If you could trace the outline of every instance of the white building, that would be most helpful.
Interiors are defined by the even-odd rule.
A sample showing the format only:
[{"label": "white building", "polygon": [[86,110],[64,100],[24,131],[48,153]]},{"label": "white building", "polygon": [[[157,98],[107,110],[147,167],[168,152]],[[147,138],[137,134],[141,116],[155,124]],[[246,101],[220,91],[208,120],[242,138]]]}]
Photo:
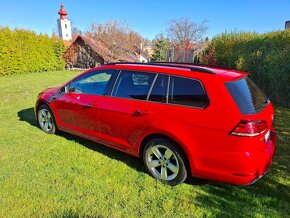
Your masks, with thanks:
[{"label": "white building", "polygon": [[57,13],[61,16],[60,17],[57,21],[58,25],[58,29],[59,35],[63,40],[67,40],[68,41],[72,40],[71,23],[71,21],[67,19],[67,13],[63,5],[61,5],[60,11]]},{"label": "white building", "polygon": [[142,43],[140,45],[140,49],[137,49],[137,58],[139,62],[147,63],[148,61],[148,55],[146,53]]}]

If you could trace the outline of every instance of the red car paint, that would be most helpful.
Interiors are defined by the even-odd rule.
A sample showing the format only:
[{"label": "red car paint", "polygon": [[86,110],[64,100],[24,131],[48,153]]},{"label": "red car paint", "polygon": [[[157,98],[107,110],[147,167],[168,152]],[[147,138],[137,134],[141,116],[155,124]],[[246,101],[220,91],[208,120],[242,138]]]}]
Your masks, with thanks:
[{"label": "red car paint", "polygon": [[[257,113],[243,115],[227,88],[225,84],[234,81],[247,77],[249,73],[245,73],[227,69],[203,66],[199,66],[194,70],[180,68],[176,65],[124,64],[116,64],[93,68],[76,77],[61,87],[47,90],[39,94],[36,105],[36,109],[43,103],[47,104],[51,109],[55,117],[58,129],[98,142],[138,157],[142,151],[142,143],[147,137],[158,134],[174,140],[184,151],[188,160],[192,176],[235,184],[250,184],[258,179],[267,171],[271,164],[276,144],[276,135],[272,125],[274,112],[272,104],[268,103],[263,109]],[[195,79],[201,82],[209,99],[209,103],[205,108],[200,108],[141,100],[135,100],[111,96],[71,93],[63,93],[59,91],[71,82],[91,72],[105,69],[131,70],[135,71],[150,72]],[[230,134],[242,120],[247,121],[258,121],[262,120],[267,123],[266,130],[255,136],[239,136]],[[213,74],[201,72],[197,69],[211,70]],[[265,139],[268,132],[270,131],[270,139]],[[179,64],[184,67],[193,65]]]}]

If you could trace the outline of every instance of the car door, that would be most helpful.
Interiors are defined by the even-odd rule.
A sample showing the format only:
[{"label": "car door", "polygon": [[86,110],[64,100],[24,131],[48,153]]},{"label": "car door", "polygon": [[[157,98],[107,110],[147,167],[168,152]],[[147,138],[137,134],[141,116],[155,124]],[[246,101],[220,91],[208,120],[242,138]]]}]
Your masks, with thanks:
[{"label": "car door", "polygon": [[148,105],[147,96],[156,77],[156,73],[151,73],[134,71],[122,70],[119,74],[111,93],[111,96],[106,96],[106,100],[100,101],[99,112],[100,137],[104,144],[105,143],[126,150],[130,149],[131,146],[141,134],[143,129],[149,124],[153,117],[154,113],[149,103]]},{"label": "car door", "polygon": [[81,135],[84,134],[96,138],[98,137],[98,114],[99,96],[105,95],[108,89],[110,83],[113,78],[114,70],[110,69],[105,70],[100,70],[91,72],[84,75],[70,82],[65,88],[66,92],[57,99],[56,98],[56,103],[57,111],[60,123],[60,126],[66,130],[74,132]]}]

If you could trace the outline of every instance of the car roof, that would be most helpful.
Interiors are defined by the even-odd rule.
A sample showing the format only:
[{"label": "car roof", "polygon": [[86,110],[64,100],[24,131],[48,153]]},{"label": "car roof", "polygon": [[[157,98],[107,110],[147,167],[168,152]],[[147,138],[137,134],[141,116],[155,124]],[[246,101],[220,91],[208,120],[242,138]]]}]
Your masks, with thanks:
[{"label": "car roof", "polygon": [[[220,77],[224,81],[226,82],[239,79],[244,77],[248,75],[248,73],[235,70],[226,67],[215,65],[194,64],[190,63],[165,62],[151,62],[147,63],[131,62],[118,62],[114,63],[110,63],[102,65],[101,67],[119,69],[125,69],[136,70],[147,71],[160,72],[165,73],[171,75],[175,75],[189,77],[194,77],[197,75],[212,75]],[[97,69],[96,67],[91,70]]]}]

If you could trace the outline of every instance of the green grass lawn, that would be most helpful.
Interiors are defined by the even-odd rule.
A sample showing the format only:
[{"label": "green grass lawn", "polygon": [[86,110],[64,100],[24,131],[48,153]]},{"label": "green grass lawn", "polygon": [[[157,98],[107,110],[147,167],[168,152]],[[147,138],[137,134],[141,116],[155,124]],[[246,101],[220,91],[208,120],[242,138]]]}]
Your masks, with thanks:
[{"label": "green grass lawn", "polygon": [[52,135],[46,134],[39,129],[34,118],[33,109],[37,94],[42,90],[51,86],[59,85],[76,75],[79,72],[67,71],[60,72],[49,72],[7,76],[0,78],[0,217],[77,217],[82,216],[99,217],[135,217],[139,216],[154,217],[250,217],[290,217],[290,109],[276,108],[275,124],[278,135],[278,145],[272,168],[262,179],[250,186],[236,186],[195,179],[191,179],[185,183],[175,187],[166,186],[155,180],[146,173],[141,160],[92,142],[68,134]]}]

